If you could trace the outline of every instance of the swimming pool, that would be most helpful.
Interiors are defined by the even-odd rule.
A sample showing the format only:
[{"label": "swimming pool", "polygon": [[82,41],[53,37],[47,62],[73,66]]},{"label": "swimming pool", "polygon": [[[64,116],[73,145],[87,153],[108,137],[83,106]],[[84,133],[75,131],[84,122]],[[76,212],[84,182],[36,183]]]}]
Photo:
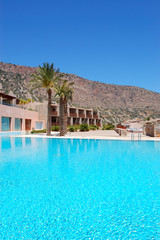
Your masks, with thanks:
[{"label": "swimming pool", "polygon": [[8,137],[0,137],[0,239],[160,239],[160,142],[146,141],[133,142],[127,141],[59,139]]}]

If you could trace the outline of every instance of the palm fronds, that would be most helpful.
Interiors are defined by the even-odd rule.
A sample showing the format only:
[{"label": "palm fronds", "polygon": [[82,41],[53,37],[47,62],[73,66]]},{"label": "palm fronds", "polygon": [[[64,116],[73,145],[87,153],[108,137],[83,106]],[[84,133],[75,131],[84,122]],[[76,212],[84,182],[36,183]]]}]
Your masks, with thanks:
[{"label": "palm fronds", "polygon": [[69,84],[68,80],[62,80],[57,82],[56,82],[53,88],[55,91],[56,92],[55,97],[57,97],[64,100],[72,100],[73,92],[74,92],[72,87],[74,84],[74,82],[70,82]]}]

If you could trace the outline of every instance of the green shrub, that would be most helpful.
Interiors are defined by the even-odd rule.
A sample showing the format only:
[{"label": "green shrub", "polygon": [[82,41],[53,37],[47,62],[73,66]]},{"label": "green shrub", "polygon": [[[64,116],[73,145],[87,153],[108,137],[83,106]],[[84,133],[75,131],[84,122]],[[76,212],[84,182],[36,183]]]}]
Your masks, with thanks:
[{"label": "green shrub", "polygon": [[90,125],[89,128],[89,130],[97,130],[97,125]]},{"label": "green shrub", "polygon": [[80,128],[80,126],[78,125],[71,125],[69,126],[68,127],[68,131],[73,132],[75,132],[79,130]]},{"label": "green shrub", "polygon": [[68,129],[68,131],[73,132],[75,131],[75,129],[73,125],[70,125]]},{"label": "green shrub", "polygon": [[84,123],[85,124],[81,124],[80,127],[80,131],[89,131],[89,127],[88,124]]},{"label": "green shrub", "polygon": [[51,129],[51,131],[59,131],[60,129],[60,127],[58,126],[52,126]]},{"label": "green shrub", "polygon": [[35,134],[33,133],[46,133],[48,131],[45,129],[41,129],[43,130],[33,130],[29,133]]},{"label": "green shrub", "polygon": [[144,120],[149,121],[150,121],[150,117],[148,117]]},{"label": "green shrub", "polygon": [[102,131],[103,130],[112,130],[116,127],[111,123],[110,123],[106,125],[103,125]]},{"label": "green shrub", "polygon": [[81,128],[80,127],[79,125],[73,125],[75,131],[77,131]]}]

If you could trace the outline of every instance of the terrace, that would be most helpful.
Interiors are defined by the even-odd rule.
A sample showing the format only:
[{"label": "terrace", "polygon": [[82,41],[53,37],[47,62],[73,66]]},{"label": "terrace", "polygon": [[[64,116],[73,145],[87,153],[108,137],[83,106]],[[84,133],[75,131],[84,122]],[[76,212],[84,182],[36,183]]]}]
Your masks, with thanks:
[{"label": "terrace", "polygon": [[20,102],[19,101],[18,99],[15,98],[17,97],[12,96],[2,93],[0,93],[0,104],[8,106],[16,107],[20,107],[16,105]]},{"label": "terrace", "polygon": [[100,119],[96,119],[96,125],[100,127],[101,125],[101,120]]},{"label": "terrace", "polygon": [[79,125],[80,123],[80,118],[73,118],[73,125]]},{"label": "terrace", "polygon": [[79,117],[80,117],[84,118],[85,116],[85,111],[82,109],[78,109],[78,113]]},{"label": "terrace", "polygon": [[54,126],[59,126],[59,117],[53,116],[51,118],[51,125]]},{"label": "terrace", "polygon": [[71,108],[70,107],[69,112],[70,117],[77,117],[77,109],[75,108]]},{"label": "terrace", "polygon": [[98,112],[97,111],[93,111],[93,118],[99,119],[98,118]]},{"label": "terrace", "polygon": [[72,125],[71,120],[71,118],[69,116],[67,120],[67,125]]},{"label": "terrace", "polygon": [[94,123],[94,119],[89,119],[89,125],[93,125]]},{"label": "terrace", "polygon": [[92,118],[92,110],[86,110],[86,117],[88,118]]},{"label": "terrace", "polygon": [[82,124],[87,123],[88,123],[88,119],[86,118],[82,118]]},{"label": "terrace", "polygon": [[58,116],[58,106],[52,106],[51,109],[51,115],[56,116]]}]

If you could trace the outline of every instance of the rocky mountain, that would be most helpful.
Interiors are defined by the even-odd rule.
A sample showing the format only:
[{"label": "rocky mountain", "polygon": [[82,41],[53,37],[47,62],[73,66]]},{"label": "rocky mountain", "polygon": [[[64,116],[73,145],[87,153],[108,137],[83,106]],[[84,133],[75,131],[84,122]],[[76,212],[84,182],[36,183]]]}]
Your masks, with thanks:
[{"label": "rocky mountain", "polygon": [[[80,107],[89,108],[99,109],[102,117],[106,121],[116,122],[123,121],[129,119],[139,118],[143,119],[147,117],[155,118],[160,117],[160,94],[155,92],[150,91],[142,88],[130,86],[125,86],[109,84],[93,81],[88,80],[80,77],[73,74],[64,73],[64,78],[74,82],[74,93],[72,105]],[[43,101],[47,99],[46,90],[44,89],[31,91],[31,86],[29,82],[32,73],[36,72],[36,68],[32,67],[21,66],[17,65],[0,62],[0,88],[3,92],[15,94],[19,98],[32,98],[38,101]]]}]

